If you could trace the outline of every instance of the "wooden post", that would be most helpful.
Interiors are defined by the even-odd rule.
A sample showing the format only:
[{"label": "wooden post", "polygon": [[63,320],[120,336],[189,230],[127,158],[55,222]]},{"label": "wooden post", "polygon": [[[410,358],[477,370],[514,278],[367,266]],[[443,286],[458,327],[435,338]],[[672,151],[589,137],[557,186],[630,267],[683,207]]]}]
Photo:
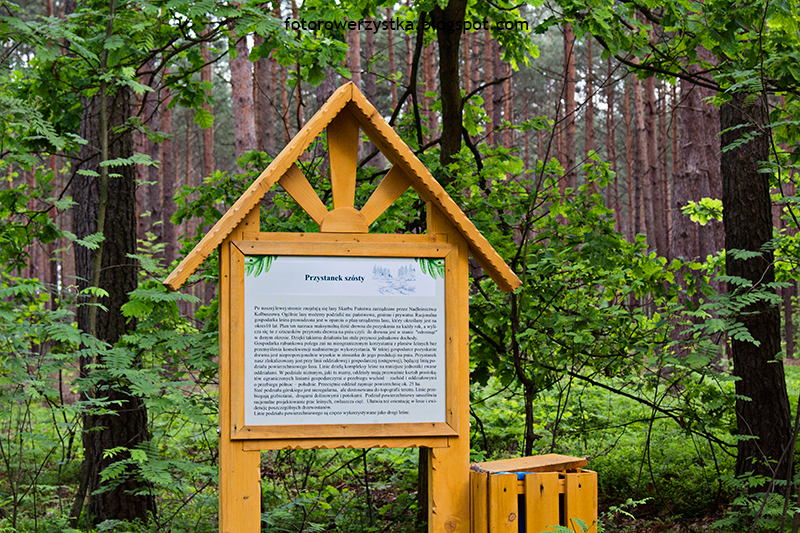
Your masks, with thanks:
[{"label": "wooden post", "polygon": [[219,298],[219,420],[220,425],[219,446],[219,467],[220,471],[219,486],[219,519],[220,533],[260,533],[261,520],[260,451],[245,451],[242,441],[232,441],[231,398],[231,356],[230,291],[231,287],[230,264],[230,240],[241,239],[245,230],[258,231],[260,209],[256,206],[222,243],[219,248],[220,289]]},{"label": "wooden post", "polygon": [[429,234],[446,233],[450,243],[458,246],[458,259],[456,263],[456,287],[448,287],[446,306],[450,309],[456,309],[458,313],[452,328],[448,328],[448,335],[455,336],[447,342],[453,342],[457,354],[455,368],[448,369],[448,382],[453,385],[452,393],[457,397],[457,412],[447,414],[458,417],[458,436],[450,438],[448,448],[433,448],[431,455],[429,490],[429,509],[428,532],[467,533],[470,529],[469,436],[469,343],[468,330],[469,324],[468,301],[468,246],[452,225],[436,206],[429,202],[427,206],[427,230]]}]

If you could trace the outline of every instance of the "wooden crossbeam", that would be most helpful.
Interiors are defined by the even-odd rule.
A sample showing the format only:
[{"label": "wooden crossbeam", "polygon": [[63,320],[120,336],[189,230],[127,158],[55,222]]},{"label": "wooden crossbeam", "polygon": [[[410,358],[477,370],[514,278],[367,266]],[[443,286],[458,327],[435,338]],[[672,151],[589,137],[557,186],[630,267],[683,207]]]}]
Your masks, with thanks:
[{"label": "wooden crossbeam", "polygon": [[279,183],[284,189],[306,212],[319,226],[328,213],[327,209],[296,163],[294,163],[280,179]]},{"label": "wooden crossbeam", "polygon": [[331,182],[333,195],[334,208],[347,207],[353,208],[354,204],[358,147],[359,125],[356,119],[347,109],[343,109],[330,123],[327,129],[327,133],[330,162]]},{"label": "wooden crossbeam", "polygon": [[361,211],[369,226],[411,186],[411,182],[401,169],[395,166],[391,168],[370,197],[364,206]]}]

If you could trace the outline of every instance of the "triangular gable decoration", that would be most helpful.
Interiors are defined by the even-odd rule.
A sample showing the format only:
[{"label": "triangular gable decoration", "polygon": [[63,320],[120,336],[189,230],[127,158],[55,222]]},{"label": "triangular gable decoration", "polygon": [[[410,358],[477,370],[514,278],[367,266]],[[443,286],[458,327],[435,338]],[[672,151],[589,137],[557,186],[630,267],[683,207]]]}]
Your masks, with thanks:
[{"label": "triangular gable decoration", "polygon": [[[163,282],[171,290],[178,290],[199,266],[260,202],[264,195],[278,182],[287,191],[320,227],[320,233],[368,233],[369,226],[411,186],[423,201],[436,206],[468,243],[470,253],[503,291],[512,291],[520,285],[520,280],[444,190],[421,162],[352,82],[339,88],[224,215]],[[358,143],[360,130],[364,132],[393,166],[361,209],[354,208]],[[297,159],[327,127],[333,202],[333,209],[329,211],[296,164]]]}]

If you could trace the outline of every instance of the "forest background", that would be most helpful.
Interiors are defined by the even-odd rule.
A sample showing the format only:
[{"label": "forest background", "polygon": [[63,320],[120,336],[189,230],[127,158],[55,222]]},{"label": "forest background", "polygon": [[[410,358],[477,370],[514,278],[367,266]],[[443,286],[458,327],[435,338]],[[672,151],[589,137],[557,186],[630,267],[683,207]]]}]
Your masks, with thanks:
[{"label": "forest background", "polygon": [[[167,293],[160,282],[341,83],[352,80],[395,128],[524,282],[513,295],[502,294],[476,266],[471,271],[472,445],[475,460],[554,451],[591,457],[590,466],[599,471],[605,530],[799,530],[795,450],[798,422],[795,358],[797,278],[796,211],[800,13],[796,1],[618,2],[614,1],[394,3],[142,1],[16,3],[0,0],[0,171],[6,183],[0,190],[0,343],[0,526],[5,531],[212,531],[216,529],[216,260],[213,256],[182,293]],[[398,450],[264,452],[262,461],[264,531],[420,531],[426,503],[415,498],[426,451]],[[268,231],[317,231],[316,225],[279,189],[262,202],[262,228]],[[372,226],[372,232],[425,232],[423,205],[409,192]],[[357,204],[365,202],[389,167],[366,139],[359,148]],[[300,167],[328,204],[331,200],[324,136],[301,157]],[[366,31],[343,29],[337,21],[403,21]],[[465,33],[451,29],[485,20],[493,27]]]}]

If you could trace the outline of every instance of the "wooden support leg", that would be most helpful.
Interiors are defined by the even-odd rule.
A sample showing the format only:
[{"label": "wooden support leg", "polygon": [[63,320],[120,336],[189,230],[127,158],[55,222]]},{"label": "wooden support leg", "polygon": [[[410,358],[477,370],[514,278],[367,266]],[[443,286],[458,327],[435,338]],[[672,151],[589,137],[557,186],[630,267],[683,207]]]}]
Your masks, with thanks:
[{"label": "wooden support leg", "polygon": [[468,533],[470,529],[469,442],[468,443],[468,429],[464,434],[467,438],[451,438],[449,448],[436,448],[432,449],[431,469],[428,532],[433,533]]},{"label": "wooden support leg", "polygon": [[220,471],[219,502],[220,533],[260,533],[261,523],[260,451],[243,451],[242,441],[232,441],[221,437],[219,464]]},{"label": "wooden support leg", "polygon": [[447,369],[448,379],[454,386],[447,390],[457,398],[455,412],[448,414],[448,419],[458,427],[458,437],[448,439],[449,447],[433,449],[431,454],[429,514],[428,529],[429,533],[468,533],[470,529],[470,485],[469,462],[470,455],[469,434],[469,338],[468,279],[468,249],[466,243],[449,224],[435,206],[428,204],[428,233],[446,232],[451,243],[459,246],[459,256],[454,266],[456,270],[454,277],[455,286],[447,289],[452,298],[447,300],[448,312],[457,311],[447,317],[458,326],[447,331],[454,336],[447,340],[458,355],[454,367]]},{"label": "wooden support leg", "polygon": [[220,382],[219,391],[220,402],[219,477],[219,519],[220,533],[260,533],[261,516],[260,461],[260,451],[244,451],[242,441],[232,441],[230,437],[232,432],[231,407],[231,359],[230,355],[231,331],[230,297],[231,293],[229,240],[240,238],[245,230],[258,230],[259,216],[259,208],[255,207],[231,235],[220,247],[220,287],[219,344],[220,348],[219,367]]}]

